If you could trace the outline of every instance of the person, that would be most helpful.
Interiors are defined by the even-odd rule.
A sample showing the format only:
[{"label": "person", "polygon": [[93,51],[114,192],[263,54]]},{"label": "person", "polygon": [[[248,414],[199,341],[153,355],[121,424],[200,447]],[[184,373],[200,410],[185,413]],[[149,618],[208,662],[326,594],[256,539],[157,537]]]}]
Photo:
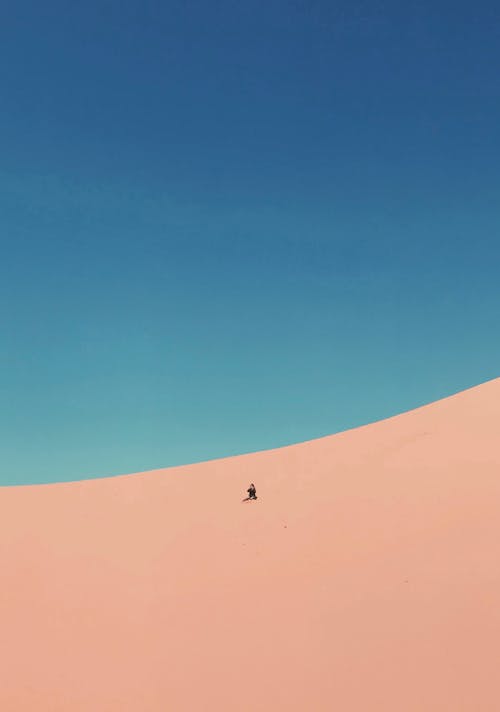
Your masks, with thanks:
[{"label": "person", "polygon": [[256,492],[255,484],[251,483],[249,488],[247,490],[249,497],[248,495],[248,499],[257,499]]}]

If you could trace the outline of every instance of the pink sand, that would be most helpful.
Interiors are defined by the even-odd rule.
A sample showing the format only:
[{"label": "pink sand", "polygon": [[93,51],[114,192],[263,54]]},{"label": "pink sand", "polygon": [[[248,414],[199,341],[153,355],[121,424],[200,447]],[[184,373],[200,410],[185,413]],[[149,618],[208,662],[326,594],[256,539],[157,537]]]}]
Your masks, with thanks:
[{"label": "pink sand", "polygon": [[[500,379],[395,418],[330,437],[282,449],[189,466],[101,480],[0,489],[1,570],[0,611],[0,710],[7,712],[298,712],[498,712],[500,708],[500,429],[500,383]],[[240,503],[251,480],[257,484],[258,502]]]}]

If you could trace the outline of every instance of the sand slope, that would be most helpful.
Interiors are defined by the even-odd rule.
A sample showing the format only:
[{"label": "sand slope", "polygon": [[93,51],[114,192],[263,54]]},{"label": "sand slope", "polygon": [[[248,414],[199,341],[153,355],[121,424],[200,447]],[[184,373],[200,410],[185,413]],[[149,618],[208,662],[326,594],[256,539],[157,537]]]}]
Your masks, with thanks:
[{"label": "sand slope", "polygon": [[[500,379],[400,416],[335,436],[277,450],[179,468],[102,480],[0,489],[0,625],[0,709],[6,712],[326,711],[351,712],[499,712],[500,688],[497,678],[500,661]],[[248,482],[256,482],[259,501],[241,504]]]}]

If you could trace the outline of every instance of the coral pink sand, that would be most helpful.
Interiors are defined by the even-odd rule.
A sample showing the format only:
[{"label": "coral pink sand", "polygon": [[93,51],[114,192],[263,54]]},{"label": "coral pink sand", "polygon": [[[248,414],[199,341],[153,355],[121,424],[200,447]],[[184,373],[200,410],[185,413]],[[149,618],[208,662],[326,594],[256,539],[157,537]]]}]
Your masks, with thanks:
[{"label": "coral pink sand", "polygon": [[[500,379],[417,410],[345,433],[281,449],[178,468],[108,479],[0,489],[1,587],[0,710],[7,712],[271,712],[435,712],[499,712],[500,700]],[[258,502],[240,503],[250,480],[257,484]]]}]

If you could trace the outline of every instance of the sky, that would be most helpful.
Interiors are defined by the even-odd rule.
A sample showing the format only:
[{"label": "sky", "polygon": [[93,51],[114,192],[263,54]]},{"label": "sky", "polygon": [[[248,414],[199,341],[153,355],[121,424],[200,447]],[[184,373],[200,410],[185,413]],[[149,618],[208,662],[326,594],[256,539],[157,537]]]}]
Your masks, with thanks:
[{"label": "sky", "polygon": [[500,10],[497,2],[257,0],[238,1],[90,0],[85,3],[20,0],[0,7],[0,484],[22,484],[99,477],[188,463],[284,445],[326,435],[405,411],[500,375],[500,198]]}]

